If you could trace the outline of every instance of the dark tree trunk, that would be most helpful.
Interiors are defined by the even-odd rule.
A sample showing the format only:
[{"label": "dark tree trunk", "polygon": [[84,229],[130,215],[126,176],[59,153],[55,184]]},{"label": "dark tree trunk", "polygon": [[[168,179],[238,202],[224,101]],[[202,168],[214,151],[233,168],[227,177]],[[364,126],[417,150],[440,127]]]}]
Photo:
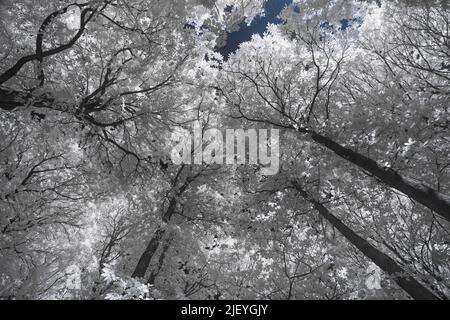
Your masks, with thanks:
[{"label": "dark tree trunk", "polygon": [[[161,243],[166,230],[164,226],[160,225],[156,230],[153,236],[149,242],[145,250],[141,256],[135,269],[131,277],[138,277],[143,278],[147,270],[154,255]],[[175,196],[170,199],[168,206],[166,210],[162,216],[163,223],[169,223],[172,217],[175,212],[177,203],[177,197],[181,196],[188,187],[191,180],[187,179],[185,183],[181,186]],[[183,167],[178,170],[177,178],[183,170]]]},{"label": "dark tree trunk", "polygon": [[[142,254],[131,277],[144,278],[146,272],[155,253],[160,245],[162,239],[166,231],[164,226],[160,225],[156,230],[154,234],[150,240],[145,250]],[[174,214],[177,202],[175,198],[171,198],[169,205],[162,218],[165,223],[168,223],[173,215]]]},{"label": "dark tree trunk", "polygon": [[155,282],[155,280],[161,269],[164,262],[165,256],[170,246],[170,241],[167,239],[163,246],[162,251],[158,259],[157,265],[155,267],[151,272],[149,277],[147,281],[147,283],[153,285]]},{"label": "dark tree trunk", "polygon": [[132,277],[137,278],[142,278],[144,277],[152,258],[157,250],[159,246],[160,242],[166,231],[166,230],[163,226],[159,226],[155,232],[153,236],[149,242],[145,250],[142,254],[138,262],[132,275]]},{"label": "dark tree trunk", "polygon": [[404,269],[394,260],[379,250],[367,241],[358,235],[330,212],[325,206],[315,199],[309,196],[309,194],[302,188],[300,184],[294,181],[293,184],[295,188],[305,200],[309,201],[319,213],[351,243],[363,253],[368,258],[376,264],[381,269],[388,274],[393,277],[394,281],[414,299],[423,300],[439,300],[439,298],[429,290],[412,277],[406,274]]},{"label": "dark tree trunk", "polygon": [[167,209],[162,218],[163,221],[167,223],[171,220],[172,215],[174,214],[177,202],[175,198],[172,198],[169,203],[168,209]]},{"label": "dark tree trunk", "polygon": [[432,210],[450,222],[450,197],[443,194],[413,179],[402,176],[390,168],[384,168],[380,166],[373,160],[339,144],[329,138],[306,129],[299,129],[299,132],[311,134],[312,140],[325,147],[331,150],[339,156],[356,165],[370,174],[377,178],[383,183],[403,193],[412,199]]}]

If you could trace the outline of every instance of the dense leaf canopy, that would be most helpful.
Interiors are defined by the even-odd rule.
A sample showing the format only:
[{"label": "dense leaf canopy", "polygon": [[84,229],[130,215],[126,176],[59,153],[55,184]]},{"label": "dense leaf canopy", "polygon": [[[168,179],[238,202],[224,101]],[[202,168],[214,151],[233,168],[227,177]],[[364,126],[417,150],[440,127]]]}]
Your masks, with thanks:
[{"label": "dense leaf canopy", "polygon": [[[447,1],[350,1],[294,0],[280,12],[280,23],[268,25],[264,33],[254,35],[226,58],[219,53],[229,34],[264,14],[265,0],[114,0],[56,1],[0,1],[0,299],[446,299],[450,298],[450,12]],[[176,134],[197,124],[203,132],[209,129],[279,129],[279,171],[265,176],[264,164],[175,164],[170,157]]]}]

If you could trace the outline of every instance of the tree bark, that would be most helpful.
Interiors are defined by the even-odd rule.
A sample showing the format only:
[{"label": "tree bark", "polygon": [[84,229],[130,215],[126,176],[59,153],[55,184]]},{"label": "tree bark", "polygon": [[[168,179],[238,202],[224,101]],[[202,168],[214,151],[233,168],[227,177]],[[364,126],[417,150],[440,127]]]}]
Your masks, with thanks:
[{"label": "tree bark", "polygon": [[160,242],[166,231],[165,226],[159,226],[155,232],[141,256],[138,262],[132,275],[133,278],[142,278],[144,277],[152,258],[159,246]]},{"label": "tree bark", "polygon": [[383,183],[403,193],[419,203],[425,206],[450,222],[450,197],[435,190],[424,184],[399,174],[391,168],[384,168],[380,166],[373,160],[339,144],[329,138],[317,133],[301,127],[298,131],[304,134],[311,134],[312,140],[332,151],[339,156],[363,169],[378,179]]},{"label": "tree bark", "polygon": [[160,271],[164,262],[165,256],[170,246],[170,242],[169,239],[167,239],[164,244],[160,255],[158,259],[157,265],[155,267],[151,272],[147,281],[147,283],[153,285],[155,282],[156,278]]},{"label": "tree bark", "polygon": [[358,235],[330,212],[324,205],[309,195],[301,186],[298,182],[294,181],[292,183],[296,189],[304,199],[310,202],[319,213],[351,243],[363,253],[368,258],[376,264],[381,269],[388,274],[393,277],[394,281],[414,299],[421,300],[440,300],[437,296],[412,277],[406,274],[405,270],[394,260],[379,250],[367,241]]},{"label": "tree bark", "polygon": [[[160,245],[162,239],[166,232],[166,229],[164,225],[160,225],[156,230],[154,234],[150,240],[145,250],[141,256],[138,262],[132,275],[132,277],[138,278],[142,278],[144,277],[152,259],[155,253]],[[162,216],[162,219],[165,224],[169,223],[176,209],[177,199],[187,188],[189,185],[190,181],[188,178],[185,183],[181,186],[176,194],[170,199],[169,204],[166,210]],[[179,173],[184,169],[180,168]]]},{"label": "tree bark", "polygon": [[[138,262],[132,275],[132,277],[139,278],[143,278],[146,272],[155,253],[160,245],[162,239],[166,232],[166,225],[160,225],[156,230],[154,234],[150,240],[146,248],[142,254]],[[176,205],[177,202],[175,198],[171,198],[169,205],[162,218],[165,223],[169,222],[175,211]]]}]

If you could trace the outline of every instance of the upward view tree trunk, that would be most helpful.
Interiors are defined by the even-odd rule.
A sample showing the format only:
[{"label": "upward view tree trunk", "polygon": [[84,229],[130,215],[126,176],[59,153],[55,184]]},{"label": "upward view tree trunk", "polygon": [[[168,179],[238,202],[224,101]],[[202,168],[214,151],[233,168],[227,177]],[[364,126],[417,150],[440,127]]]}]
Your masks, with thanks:
[{"label": "upward view tree trunk", "polygon": [[144,277],[152,258],[157,250],[164,235],[166,231],[165,227],[160,225],[156,230],[148,244],[146,248],[142,254],[132,274],[132,277],[137,278],[142,278]]},{"label": "upward view tree trunk", "polygon": [[[146,272],[155,253],[159,247],[166,232],[166,225],[161,225],[157,228],[149,242],[146,248],[142,254],[138,262],[131,277],[140,278],[144,277]],[[169,203],[169,205],[163,216],[163,222],[168,223],[175,212],[176,204],[176,199],[172,198]]]},{"label": "upward view tree trunk", "polygon": [[404,269],[394,260],[379,250],[348,227],[328,210],[325,206],[315,199],[310,196],[301,186],[298,182],[294,181],[292,183],[296,189],[304,199],[311,203],[318,212],[350,242],[364,254],[368,258],[375,263],[378,267],[391,276],[393,276],[394,281],[414,299],[423,300],[440,300],[437,296],[412,277],[406,274]]},{"label": "upward view tree trunk", "polygon": [[[137,264],[133,273],[132,272],[132,277],[138,278],[142,278],[144,277],[152,259],[156,252],[159,247],[163,241],[162,240],[166,232],[166,224],[168,224],[176,210],[177,200],[186,190],[189,186],[192,181],[198,176],[196,176],[187,178],[183,184],[173,196],[171,197],[167,208],[162,216],[163,224],[159,225],[149,242],[146,248],[142,254]],[[178,171],[174,183],[174,188],[176,185],[178,180],[184,169],[183,165]]]},{"label": "upward view tree trunk", "polygon": [[158,261],[155,267],[151,272],[147,281],[147,283],[153,285],[155,282],[156,278],[160,271],[164,263],[164,260],[167,252],[170,246],[170,242],[169,239],[167,239],[164,244],[162,248],[161,254],[159,256]]},{"label": "upward view tree trunk", "polygon": [[339,144],[329,138],[317,133],[301,127],[298,131],[302,133],[310,133],[312,140],[334,152],[334,153],[357,166],[377,178],[383,183],[403,193],[419,203],[425,206],[450,222],[450,197],[439,192],[429,187],[424,184],[407,177],[402,176],[395,171],[389,168],[384,168],[380,166],[373,160]]}]

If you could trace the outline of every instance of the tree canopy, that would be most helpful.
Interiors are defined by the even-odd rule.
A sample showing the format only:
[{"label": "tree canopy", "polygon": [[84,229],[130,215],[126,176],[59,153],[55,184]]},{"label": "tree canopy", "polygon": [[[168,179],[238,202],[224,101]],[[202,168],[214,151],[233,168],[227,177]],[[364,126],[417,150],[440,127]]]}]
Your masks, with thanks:
[{"label": "tree canopy", "polygon": [[[54,1],[0,1],[0,299],[447,299],[450,295],[450,10],[447,1],[352,1],[293,0],[279,14],[279,23],[270,23],[263,34],[255,34],[227,57],[220,55],[229,35],[265,14],[266,0],[116,0]],[[190,163],[175,164],[170,156],[180,132],[191,131],[196,124],[203,135],[211,129],[226,130],[279,129],[279,171],[268,175],[265,163]],[[201,145],[211,152],[211,140]]]}]

